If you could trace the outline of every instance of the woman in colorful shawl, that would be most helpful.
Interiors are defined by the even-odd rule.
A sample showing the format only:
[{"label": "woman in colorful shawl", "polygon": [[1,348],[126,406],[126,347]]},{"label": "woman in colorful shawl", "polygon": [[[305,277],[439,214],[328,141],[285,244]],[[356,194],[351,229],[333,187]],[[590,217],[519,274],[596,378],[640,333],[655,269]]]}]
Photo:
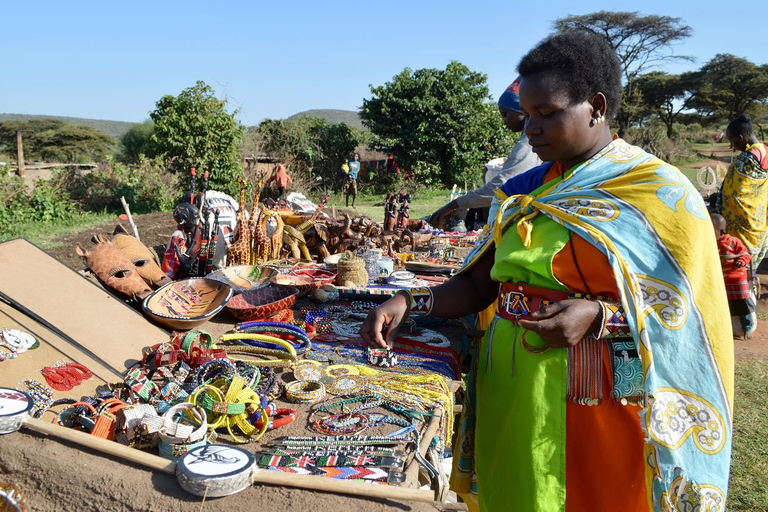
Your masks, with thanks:
[{"label": "woman in colorful shawl", "polygon": [[752,258],[752,267],[756,270],[765,255],[768,238],[768,224],[766,220],[768,201],[768,149],[755,136],[751,119],[746,113],[731,122],[726,131],[726,135],[732,146],[741,152],[729,169],[722,184],[720,203],[720,212],[726,218],[729,234],[741,239],[747,247]]},{"label": "woman in colorful shawl", "polygon": [[521,106],[527,117],[526,136],[545,164],[509,180],[502,188],[506,197],[490,229],[484,233],[459,274],[439,287],[400,292],[369,314],[360,331],[371,346],[385,347],[408,315],[425,314],[441,317],[460,317],[496,303],[496,314],[479,350],[475,447],[480,510],[567,511],[719,510],[725,508],[730,460],[733,377],[733,344],[714,233],[700,195],[677,169],[612,135],[608,123],[618,110],[621,86],[619,61],[605,40],[582,31],[552,35],[528,53],[519,63]]}]

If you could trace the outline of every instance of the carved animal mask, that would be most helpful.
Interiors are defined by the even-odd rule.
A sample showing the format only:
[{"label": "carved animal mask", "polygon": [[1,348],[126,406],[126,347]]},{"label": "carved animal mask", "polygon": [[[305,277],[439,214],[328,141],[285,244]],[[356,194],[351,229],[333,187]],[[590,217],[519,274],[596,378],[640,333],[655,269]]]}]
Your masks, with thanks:
[{"label": "carved animal mask", "polygon": [[96,235],[93,240],[96,244],[89,252],[81,245],[77,243],[76,253],[86,259],[89,268],[109,287],[136,300],[142,300],[152,292],[146,282],[142,279],[133,263],[128,258],[106,239]]},{"label": "carved animal mask", "polygon": [[153,288],[157,288],[169,282],[170,278],[163,272],[156,259],[156,257],[144,244],[133,236],[121,233],[115,235],[112,240],[112,245],[125,255],[134,265],[139,274],[144,281]]}]

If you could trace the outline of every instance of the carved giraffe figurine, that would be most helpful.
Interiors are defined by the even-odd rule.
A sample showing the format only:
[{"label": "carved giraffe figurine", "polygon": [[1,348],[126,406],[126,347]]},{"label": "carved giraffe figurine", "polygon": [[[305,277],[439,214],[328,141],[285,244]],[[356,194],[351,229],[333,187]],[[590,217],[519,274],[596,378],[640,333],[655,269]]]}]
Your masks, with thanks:
[{"label": "carved giraffe figurine", "polygon": [[227,251],[227,264],[231,266],[236,265],[246,265],[250,263],[252,238],[251,227],[245,215],[245,193],[247,186],[247,182],[243,177],[239,177],[238,180],[240,186],[239,209],[237,217],[237,225],[232,244]]},{"label": "carved giraffe figurine", "polygon": [[267,258],[262,258],[262,253],[265,248],[268,250],[270,243],[269,237],[267,235],[266,230],[262,226],[262,218],[264,210],[259,203],[261,190],[265,180],[262,175],[256,187],[253,200],[252,212],[250,222],[252,238],[251,243],[251,249],[249,257],[249,264],[254,265],[267,260]]}]

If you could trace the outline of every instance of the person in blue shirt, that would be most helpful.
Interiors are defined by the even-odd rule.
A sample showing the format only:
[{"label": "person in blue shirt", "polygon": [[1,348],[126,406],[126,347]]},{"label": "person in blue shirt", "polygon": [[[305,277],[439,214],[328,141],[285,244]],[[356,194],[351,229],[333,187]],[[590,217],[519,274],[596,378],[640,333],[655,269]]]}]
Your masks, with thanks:
[{"label": "person in blue shirt", "polygon": [[353,160],[348,162],[348,172],[346,169],[347,177],[346,182],[344,186],[345,200],[346,207],[349,207],[349,197],[352,196],[352,207],[354,208],[355,201],[357,193],[357,181],[360,168],[359,155],[355,153]]}]

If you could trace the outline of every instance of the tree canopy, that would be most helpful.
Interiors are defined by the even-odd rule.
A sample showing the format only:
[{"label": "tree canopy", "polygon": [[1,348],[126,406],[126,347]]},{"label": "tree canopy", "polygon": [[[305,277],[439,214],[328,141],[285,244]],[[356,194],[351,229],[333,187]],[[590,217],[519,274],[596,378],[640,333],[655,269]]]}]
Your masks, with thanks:
[{"label": "tree canopy", "polygon": [[12,155],[16,155],[16,132],[21,130],[23,143],[25,160],[32,161],[38,160],[42,161],[68,163],[82,163],[104,161],[112,151],[116,141],[111,137],[91,127],[67,124],[57,120],[43,119],[36,119],[28,121],[6,121],[0,124],[0,152],[4,152]]},{"label": "tree canopy", "polygon": [[150,158],[155,156],[156,149],[152,141],[152,136],[154,132],[154,124],[150,119],[142,123],[132,125],[120,139],[119,159],[127,163],[138,164],[142,155]]},{"label": "tree canopy", "polygon": [[459,62],[451,61],[445,69],[406,69],[381,86],[371,86],[372,98],[364,99],[361,115],[365,124],[373,134],[372,147],[389,152],[401,162],[415,168],[420,182],[427,184],[434,182],[450,183],[478,177],[486,160],[507,154],[512,145],[513,135],[506,131],[496,107],[487,103],[490,98],[486,75],[471,70]]},{"label": "tree canopy", "polygon": [[692,35],[691,27],[684,24],[681,18],[655,15],[644,16],[637,12],[617,11],[601,11],[583,15],[571,15],[554,21],[554,28],[559,31],[580,30],[587,31],[602,37],[615,49],[620,61],[624,78],[624,88],[622,96],[622,108],[617,117],[620,135],[626,131],[639,110],[642,101],[634,82],[639,75],[663,63],[674,61],[693,61],[691,57],[683,55],[676,55],[673,51],[674,46]]},{"label": "tree canopy", "polygon": [[151,139],[157,150],[157,154],[167,159],[171,169],[176,172],[185,172],[191,167],[195,167],[201,172],[208,169],[210,175],[210,187],[235,195],[238,190],[237,177],[241,174],[240,147],[242,143],[244,129],[235,118],[237,111],[230,113],[226,111],[226,102],[215,97],[213,89],[202,81],[198,81],[195,85],[184,90],[177,96],[165,95],[156,104],[156,109],[149,114],[154,124],[154,132]]},{"label": "tree canopy", "polygon": [[249,128],[246,137],[246,145],[248,149],[260,153],[278,157],[284,161],[292,171],[300,173],[310,173],[315,177],[322,177],[324,184],[337,185],[341,182],[339,172],[342,160],[352,154],[357,146],[365,140],[365,135],[344,123],[331,124],[320,118],[299,116],[284,120],[265,120],[257,127]]},{"label": "tree canopy", "polygon": [[759,66],[746,59],[729,54],[718,54],[698,71],[692,73],[694,84],[690,105],[703,113],[707,113],[718,119],[732,119],[744,112],[754,113],[755,109],[762,110],[763,104],[768,97],[768,66],[764,65]]}]

